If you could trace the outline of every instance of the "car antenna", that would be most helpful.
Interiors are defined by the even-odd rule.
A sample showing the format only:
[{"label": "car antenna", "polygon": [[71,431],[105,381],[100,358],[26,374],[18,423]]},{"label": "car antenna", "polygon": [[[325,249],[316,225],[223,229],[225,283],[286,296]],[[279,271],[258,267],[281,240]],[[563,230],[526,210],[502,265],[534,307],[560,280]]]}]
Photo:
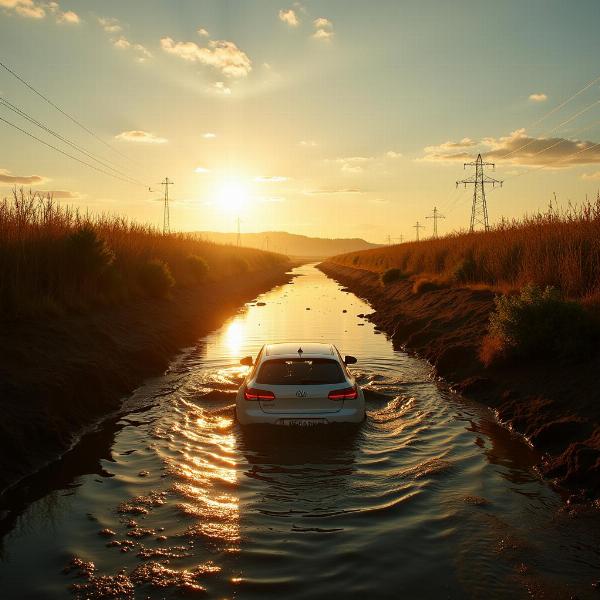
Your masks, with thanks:
[{"label": "car antenna", "polygon": [[303,352],[302,348],[300,347],[298,350],[298,354],[301,356]]}]

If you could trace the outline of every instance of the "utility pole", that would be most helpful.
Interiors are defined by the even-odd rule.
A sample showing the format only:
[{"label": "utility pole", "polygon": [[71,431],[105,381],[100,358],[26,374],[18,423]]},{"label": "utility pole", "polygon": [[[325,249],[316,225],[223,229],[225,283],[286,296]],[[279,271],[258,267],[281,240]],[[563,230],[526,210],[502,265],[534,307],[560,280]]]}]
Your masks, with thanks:
[{"label": "utility pole", "polygon": [[169,186],[174,184],[174,182],[170,181],[167,176],[164,181],[160,183],[165,186],[164,200],[163,217],[163,235],[170,234],[170,223],[169,200]]},{"label": "utility pole", "polygon": [[389,233],[387,236],[387,245],[390,246],[391,244],[391,236]]},{"label": "utility pole", "polygon": [[401,244],[403,241],[403,236],[401,233],[399,237],[394,238],[389,234],[388,233],[386,240],[387,238],[387,244],[390,245],[392,244],[392,241],[399,241]]},{"label": "utility pole", "polygon": [[241,239],[240,222],[240,218],[238,214],[237,221],[237,247],[240,247],[241,245]]},{"label": "utility pole", "polygon": [[416,240],[418,243],[419,239],[419,231],[422,227],[423,228],[425,227],[418,222],[417,220],[416,225],[412,226],[416,229]]},{"label": "utility pole", "polygon": [[429,219],[433,219],[433,237],[436,238],[438,237],[438,232],[437,223],[438,219],[442,219],[446,218],[445,216],[440,214],[436,206],[434,206],[432,215],[425,218]]},{"label": "utility pole", "polygon": [[489,231],[489,223],[485,191],[485,184],[492,184],[494,187],[497,182],[501,187],[503,182],[489,177],[484,174],[484,167],[489,166],[495,169],[495,164],[483,161],[481,154],[478,154],[476,161],[469,163],[464,163],[464,167],[471,166],[475,166],[475,174],[470,178],[461,180],[456,182],[456,187],[460,184],[464,184],[466,189],[467,184],[474,184],[473,200],[469,232],[474,232],[476,225],[479,224],[483,226],[485,231]]}]

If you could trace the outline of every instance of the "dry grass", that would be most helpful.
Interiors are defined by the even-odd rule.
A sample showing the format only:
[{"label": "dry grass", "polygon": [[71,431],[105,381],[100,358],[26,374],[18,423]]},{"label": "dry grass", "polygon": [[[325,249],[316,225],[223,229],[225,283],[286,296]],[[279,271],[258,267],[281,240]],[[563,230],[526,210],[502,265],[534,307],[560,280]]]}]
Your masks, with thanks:
[{"label": "dry grass", "polygon": [[441,238],[403,244],[337,256],[330,260],[342,265],[382,273],[396,267],[405,275],[414,278],[428,276],[434,281],[485,287],[501,291],[518,290],[529,284],[541,287],[552,286],[560,290],[568,297],[592,302],[600,296],[600,196],[595,201],[563,211],[524,217],[518,220],[506,221],[487,232],[467,233],[455,233]]},{"label": "dry grass", "polygon": [[85,310],[94,305],[119,303],[145,294],[144,286],[140,284],[140,272],[150,261],[159,261],[165,264],[177,287],[198,285],[198,260],[207,266],[205,279],[214,280],[272,267],[286,260],[284,256],[252,249],[224,246],[200,240],[194,236],[183,234],[163,235],[155,228],[112,216],[83,214],[71,208],[60,206],[49,197],[16,189],[12,197],[0,200],[0,309],[4,317],[70,310]]}]

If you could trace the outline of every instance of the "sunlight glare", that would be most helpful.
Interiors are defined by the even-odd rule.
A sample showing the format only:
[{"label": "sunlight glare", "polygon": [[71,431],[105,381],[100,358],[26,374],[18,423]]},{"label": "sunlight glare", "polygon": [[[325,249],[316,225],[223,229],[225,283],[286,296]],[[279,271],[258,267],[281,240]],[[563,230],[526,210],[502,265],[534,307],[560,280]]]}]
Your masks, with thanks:
[{"label": "sunlight glare", "polygon": [[220,183],[217,189],[216,196],[217,203],[220,208],[228,212],[238,213],[244,208],[248,201],[249,196],[247,187],[243,183],[238,180],[227,180]]}]

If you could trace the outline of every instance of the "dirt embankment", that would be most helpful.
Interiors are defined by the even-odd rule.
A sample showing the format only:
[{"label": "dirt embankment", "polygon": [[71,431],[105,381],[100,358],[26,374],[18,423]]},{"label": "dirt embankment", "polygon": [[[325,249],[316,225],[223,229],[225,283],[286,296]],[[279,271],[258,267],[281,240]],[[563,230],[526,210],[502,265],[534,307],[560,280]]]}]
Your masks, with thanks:
[{"label": "dirt embankment", "polygon": [[456,390],[467,396],[486,403],[497,411],[500,420],[528,438],[545,456],[540,468],[543,474],[574,493],[572,501],[585,497],[600,498],[600,388],[598,381],[600,358],[596,356],[583,363],[569,364],[557,361],[514,363],[484,368],[478,357],[479,348],[486,333],[490,314],[494,307],[493,294],[488,291],[448,288],[413,294],[411,281],[403,281],[383,287],[374,272],[342,266],[327,260],[319,266],[322,271],[370,303],[376,311],[368,318],[390,335],[395,346],[414,351],[431,362],[439,375],[452,384]]},{"label": "dirt embankment", "polygon": [[276,285],[289,281],[290,276],[285,274],[287,264],[270,271],[253,272],[243,277],[230,278],[190,289],[176,289],[170,299],[143,300],[125,306],[42,321],[3,322],[0,327],[0,493],[11,484],[57,457],[69,447],[77,434],[100,417],[118,409],[123,397],[149,376],[160,374],[176,352],[218,326],[245,302]]}]

